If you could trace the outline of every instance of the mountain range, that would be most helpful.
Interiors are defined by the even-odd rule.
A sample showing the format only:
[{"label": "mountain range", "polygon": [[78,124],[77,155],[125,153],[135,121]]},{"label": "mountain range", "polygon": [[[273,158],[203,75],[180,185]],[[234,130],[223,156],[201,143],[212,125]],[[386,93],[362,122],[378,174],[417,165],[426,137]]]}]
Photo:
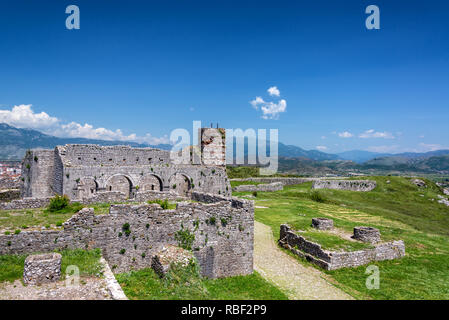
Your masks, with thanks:
[{"label": "mountain range", "polygon": [[[360,150],[348,151],[336,154],[332,154],[314,150],[306,150],[297,146],[278,143],[278,150],[281,171],[286,172],[305,174],[346,173],[353,171],[360,172],[413,172],[442,173],[449,172],[449,150],[440,150],[423,153],[406,153],[396,154],[378,153]],[[172,146],[168,144],[152,145],[126,141],[112,141],[81,138],[64,138],[47,135],[36,130],[16,128],[4,123],[0,123],[0,160],[21,160],[28,149],[37,148],[53,148],[58,145],[71,144],[95,144],[107,146],[112,145],[129,145],[133,147],[152,147],[170,151]]]}]

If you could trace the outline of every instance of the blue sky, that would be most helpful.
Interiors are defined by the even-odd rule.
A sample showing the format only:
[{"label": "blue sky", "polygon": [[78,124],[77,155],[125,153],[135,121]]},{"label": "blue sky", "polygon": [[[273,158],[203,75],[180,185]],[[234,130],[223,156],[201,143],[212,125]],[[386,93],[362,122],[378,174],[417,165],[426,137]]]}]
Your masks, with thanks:
[{"label": "blue sky", "polygon": [[[445,1],[351,1],[127,1],[40,1],[5,0],[0,3],[0,120],[20,127],[30,127],[61,136],[79,136],[154,142],[164,142],[173,128],[192,128],[192,120],[201,120],[204,124],[217,123],[226,128],[278,128],[280,141],[306,148],[334,152],[357,149],[385,152],[426,151],[449,147],[449,3]],[[249,103],[258,97],[279,107],[280,101],[285,100],[286,110],[264,120],[261,104],[257,109]],[[65,8],[72,3],[80,7],[81,30],[66,30],[65,25]],[[365,29],[365,8],[371,4],[379,5],[381,30]],[[280,92],[279,96],[269,94],[267,90],[275,86]]]}]

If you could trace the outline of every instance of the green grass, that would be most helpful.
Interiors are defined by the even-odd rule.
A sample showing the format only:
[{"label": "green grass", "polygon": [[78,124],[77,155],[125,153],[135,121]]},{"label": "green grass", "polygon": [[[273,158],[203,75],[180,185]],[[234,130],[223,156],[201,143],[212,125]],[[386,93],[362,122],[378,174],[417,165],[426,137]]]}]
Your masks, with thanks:
[{"label": "green grass", "polygon": [[58,223],[64,222],[84,207],[90,207],[95,209],[95,215],[108,214],[110,205],[109,203],[101,203],[84,206],[77,203],[73,203],[68,207],[56,212],[52,212],[45,208],[32,209],[10,210],[0,210],[0,229],[4,230],[3,232],[8,231],[12,233],[17,229],[25,229],[24,226],[29,227],[26,229],[37,227],[56,227]]},{"label": "green grass", "polygon": [[191,264],[187,267],[173,266],[172,268],[164,279],[159,278],[152,269],[144,269],[116,275],[116,277],[128,298],[138,300],[183,300],[187,299],[200,300],[253,300],[257,299],[276,300],[284,300],[288,298],[277,288],[262,278],[256,271],[252,275],[231,277],[219,279],[209,279],[200,276],[198,268],[196,264]]},{"label": "green grass", "polygon": [[[436,196],[442,192],[435,184],[426,179],[427,188],[419,188],[412,184],[409,178],[393,177],[368,177],[377,181],[378,186],[371,192],[356,192],[336,190],[319,190],[320,194],[324,199],[324,203],[311,200],[311,183],[285,187],[283,191],[259,193],[255,203],[268,209],[255,208],[255,219],[272,227],[275,239],[279,239],[279,225],[286,222],[297,230],[306,230],[301,235],[320,244],[326,249],[335,249],[354,250],[356,241],[346,248],[347,243],[338,236],[328,232],[311,230],[310,226],[312,217],[327,217],[333,219],[337,229],[344,233],[352,233],[353,226],[366,225],[378,228],[384,241],[403,239],[406,247],[406,255],[403,259],[372,263],[380,268],[380,290],[368,290],[364,284],[368,275],[365,274],[366,266],[329,271],[323,271],[336,281],[339,287],[358,298],[375,299],[449,299],[449,207],[437,203]],[[312,265],[299,258],[300,263]],[[233,193],[238,196],[250,193]]]},{"label": "green grass", "polygon": [[[99,261],[101,257],[101,253],[100,249],[89,250],[74,249],[76,250],[65,250],[59,251],[62,256],[61,268],[62,274],[62,279],[64,279],[67,266],[72,265],[78,266],[80,272],[80,276],[100,276],[101,274],[102,267]],[[6,281],[12,282],[15,280],[22,279],[24,268],[24,262],[27,255],[0,255],[0,283]]]}]

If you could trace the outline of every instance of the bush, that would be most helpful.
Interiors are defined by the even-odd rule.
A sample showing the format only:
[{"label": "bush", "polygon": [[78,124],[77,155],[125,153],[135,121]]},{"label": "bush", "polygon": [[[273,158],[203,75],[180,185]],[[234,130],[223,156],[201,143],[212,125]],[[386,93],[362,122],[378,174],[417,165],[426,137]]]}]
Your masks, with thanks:
[{"label": "bush", "polygon": [[57,195],[51,199],[48,208],[49,211],[54,212],[59,211],[68,207],[70,203],[70,201],[67,195],[59,196],[61,195]]},{"label": "bush", "polygon": [[312,200],[316,202],[322,203],[326,201],[326,199],[317,191],[313,191],[310,196],[311,200]]},{"label": "bush", "polygon": [[253,191],[252,194],[254,197],[257,197],[258,194],[257,191]]},{"label": "bush", "polygon": [[178,246],[187,250],[192,250],[192,245],[195,239],[195,235],[190,232],[190,230],[186,229],[184,229],[181,225],[181,229],[175,233],[175,238],[178,242]]},{"label": "bush", "polygon": [[156,200],[150,200],[146,203],[151,204],[156,203],[160,205],[163,208],[161,209],[167,210],[169,206],[169,203],[167,199],[163,200],[158,199]]}]

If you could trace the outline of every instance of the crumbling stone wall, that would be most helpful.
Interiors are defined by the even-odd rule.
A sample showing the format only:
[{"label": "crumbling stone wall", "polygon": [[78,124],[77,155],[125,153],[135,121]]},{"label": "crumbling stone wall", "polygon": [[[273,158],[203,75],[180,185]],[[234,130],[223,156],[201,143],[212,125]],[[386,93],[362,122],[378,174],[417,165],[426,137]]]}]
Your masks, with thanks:
[{"label": "crumbling stone wall", "polygon": [[293,253],[327,270],[333,270],[348,267],[354,267],[366,264],[375,261],[391,260],[401,258],[405,255],[405,246],[402,240],[377,244],[373,249],[367,249],[349,252],[343,252],[323,250],[319,244],[307,240],[303,237],[297,234],[287,225],[283,224],[280,228],[280,234],[279,245],[289,250]]},{"label": "crumbling stone wall", "polygon": [[339,190],[360,191],[365,192],[373,190],[376,186],[376,182],[372,180],[317,180],[313,182],[312,189],[335,189]]},{"label": "crumbling stone wall", "polygon": [[283,190],[283,184],[280,182],[275,182],[267,184],[249,185],[240,185],[233,188],[233,191],[237,192],[250,191],[272,192]]},{"label": "crumbling stone wall", "polygon": [[289,177],[253,177],[249,178],[237,179],[232,179],[232,181],[251,181],[256,182],[265,183],[269,184],[278,182],[283,184],[284,185],[295,185],[309,182],[314,181],[321,180],[318,178],[309,178]]},{"label": "crumbling stone wall", "polygon": [[16,179],[11,178],[6,176],[0,176],[0,190],[19,189],[20,189],[20,182]]},{"label": "crumbling stone wall", "polygon": [[23,180],[22,187],[22,196],[27,197],[44,198],[49,197],[55,194],[55,190],[61,189],[60,186],[55,185],[55,173],[54,168],[55,150],[35,149],[27,151],[22,164],[22,176]]},{"label": "crumbling stone wall", "polygon": [[21,193],[19,189],[3,189],[5,190],[0,190],[0,203],[3,202],[8,202],[12,200],[19,199],[21,198]]},{"label": "crumbling stone wall", "polygon": [[[86,249],[101,248],[104,256],[115,272],[122,272],[151,266],[151,257],[165,245],[178,245],[186,233],[194,235],[190,246],[200,265],[202,274],[211,278],[250,274],[253,270],[253,249],[254,209],[253,202],[235,198],[217,197],[213,195],[203,195],[213,203],[181,202],[175,210],[164,210],[157,204],[131,204],[111,205],[110,214],[95,216],[93,209],[85,208],[73,216],[63,224],[64,230],[24,231],[18,234],[0,235],[0,254],[20,254],[38,252],[50,252],[54,250],[67,248],[71,249],[80,248]],[[201,198],[200,193],[196,193],[197,199]]]},{"label": "crumbling stone wall", "polygon": [[170,152],[151,148],[133,148],[126,146],[114,146],[104,147],[96,145],[67,145],[56,147],[54,151],[50,150],[32,150],[27,153],[22,164],[24,182],[23,187],[23,197],[52,197],[55,193],[68,195],[70,199],[82,199],[94,197],[97,192],[116,191],[124,193],[127,198],[134,198],[139,191],[173,191],[184,197],[191,191],[209,192],[231,196],[231,189],[224,164],[216,163],[211,165],[193,164],[176,164],[171,162]]}]

